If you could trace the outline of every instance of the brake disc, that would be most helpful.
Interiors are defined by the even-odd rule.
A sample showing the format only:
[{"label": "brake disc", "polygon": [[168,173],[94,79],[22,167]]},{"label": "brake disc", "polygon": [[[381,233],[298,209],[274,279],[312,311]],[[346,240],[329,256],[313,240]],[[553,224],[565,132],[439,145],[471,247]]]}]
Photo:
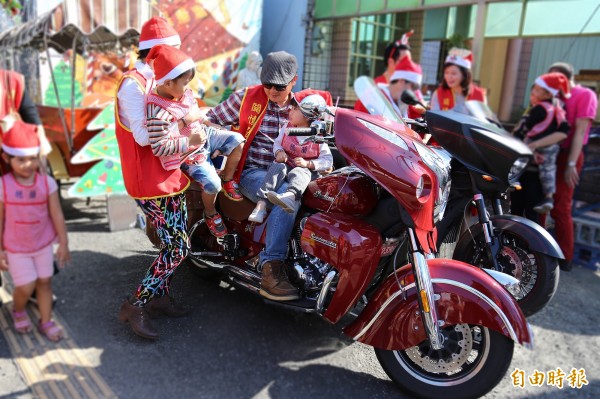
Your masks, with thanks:
[{"label": "brake disc", "polygon": [[443,338],[443,348],[440,350],[433,350],[428,346],[417,346],[404,350],[409,359],[419,366],[425,371],[431,373],[439,373],[452,374],[460,371],[469,358],[473,348],[473,337],[471,329],[468,324],[459,324],[446,329],[442,330],[441,334]]}]

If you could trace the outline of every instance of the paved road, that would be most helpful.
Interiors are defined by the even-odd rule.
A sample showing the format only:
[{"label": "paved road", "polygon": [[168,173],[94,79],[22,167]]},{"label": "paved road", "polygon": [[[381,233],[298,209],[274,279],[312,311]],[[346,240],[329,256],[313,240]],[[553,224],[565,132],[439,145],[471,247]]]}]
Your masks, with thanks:
[{"label": "paved road", "polygon": [[[341,325],[333,326],[315,316],[300,315],[263,304],[260,299],[210,280],[200,280],[186,267],[181,268],[173,282],[174,295],[195,309],[187,318],[159,321],[160,340],[154,343],[138,338],[115,319],[122,299],[131,292],[153,258],[154,252],[142,231],[138,229],[109,233],[104,213],[105,201],[93,200],[88,207],[83,200],[66,199],[64,205],[67,217],[73,260],[69,268],[54,278],[55,291],[59,299],[55,309],[66,326],[69,337],[87,360],[86,366],[73,366],[97,373],[119,398],[297,398],[320,397],[373,398],[400,398],[407,397],[397,390],[380,367],[371,349],[348,339],[341,332]],[[553,302],[543,311],[530,319],[535,334],[536,346],[533,352],[517,346],[510,371],[519,368],[529,375],[535,370],[546,372],[560,368],[568,373],[573,368],[584,368],[589,385],[579,389],[566,387],[561,390],[545,384],[539,387],[526,383],[523,389],[514,387],[509,375],[485,398],[600,398],[600,332],[600,274],[577,267],[573,272],[561,275],[559,291]],[[0,335],[0,398],[32,398],[32,393],[13,363],[6,339]]]}]

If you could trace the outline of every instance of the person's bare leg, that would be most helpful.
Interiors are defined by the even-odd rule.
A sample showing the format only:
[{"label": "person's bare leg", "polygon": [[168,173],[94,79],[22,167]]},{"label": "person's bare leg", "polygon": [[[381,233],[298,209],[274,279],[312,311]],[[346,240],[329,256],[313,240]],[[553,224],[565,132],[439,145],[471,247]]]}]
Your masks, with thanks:
[{"label": "person's bare leg", "polygon": [[242,152],[243,144],[239,144],[227,157],[227,161],[223,170],[222,175],[223,181],[227,182],[232,179],[237,168],[237,166],[241,158]]},{"label": "person's bare leg", "polygon": [[215,207],[216,195],[217,194],[211,194],[204,192],[202,192],[202,200],[204,208],[204,214],[208,216],[212,216],[217,212]]},{"label": "person's bare leg", "polygon": [[34,290],[36,286],[36,282],[35,281],[28,284],[20,286],[14,288],[13,297],[13,304],[15,312],[21,312],[25,310],[25,307]]},{"label": "person's bare leg", "polygon": [[47,322],[51,320],[52,306],[52,287],[51,278],[43,278],[36,281],[35,287],[36,293],[36,297],[40,314],[40,321],[42,324]]}]

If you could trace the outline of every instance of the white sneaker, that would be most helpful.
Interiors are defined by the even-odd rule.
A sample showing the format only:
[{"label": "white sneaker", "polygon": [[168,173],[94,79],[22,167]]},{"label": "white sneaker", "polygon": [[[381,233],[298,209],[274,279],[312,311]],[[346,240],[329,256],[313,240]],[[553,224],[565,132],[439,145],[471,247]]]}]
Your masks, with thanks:
[{"label": "white sneaker", "polygon": [[260,224],[263,223],[264,220],[267,214],[266,210],[257,208],[255,208],[252,212],[248,218],[248,221]]},{"label": "white sneaker", "polygon": [[279,194],[270,190],[267,194],[267,199],[273,204],[281,207],[285,212],[290,213],[294,213],[298,210],[300,205],[300,201],[297,201],[294,194],[291,192],[287,191],[283,194]]}]

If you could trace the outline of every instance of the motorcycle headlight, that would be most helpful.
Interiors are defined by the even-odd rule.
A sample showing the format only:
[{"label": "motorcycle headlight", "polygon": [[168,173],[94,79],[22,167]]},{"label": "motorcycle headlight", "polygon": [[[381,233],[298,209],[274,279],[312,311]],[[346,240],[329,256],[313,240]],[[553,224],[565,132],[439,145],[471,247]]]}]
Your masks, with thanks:
[{"label": "motorcycle headlight", "polygon": [[445,211],[450,191],[451,184],[450,173],[450,163],[451,157],[449,153],[442,148],[436,147],[428,147],[419,143],[415,143],[416,148],[424,163],[428,165],[437,176],[438,180],[438,194],[435,202],[434,211],[434,223],[442,219]]},{"label": "motorcycle headlight", "polygon": [[518,179],[524,171],[529,162],[529,158],[527,157],[519,157],[513,164],[511,167],[510,172],[509,170],[508,180],[511,181]]}]

